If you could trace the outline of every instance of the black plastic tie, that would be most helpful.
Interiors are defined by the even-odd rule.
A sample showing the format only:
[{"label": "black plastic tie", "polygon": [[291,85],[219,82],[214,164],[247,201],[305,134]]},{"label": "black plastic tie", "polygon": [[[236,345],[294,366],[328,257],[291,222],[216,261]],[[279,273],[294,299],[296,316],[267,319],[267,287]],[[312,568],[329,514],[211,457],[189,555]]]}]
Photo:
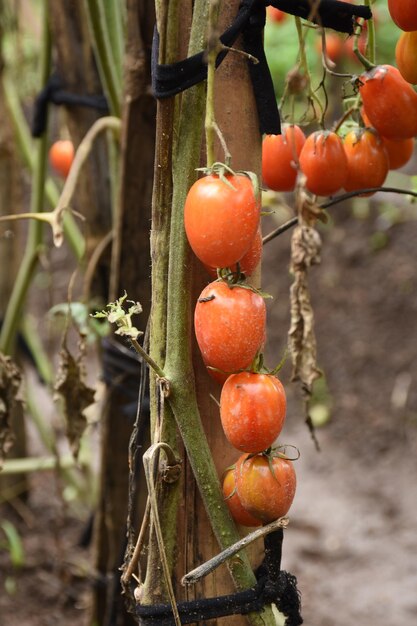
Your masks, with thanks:
[{"label": "black plastic tie", "polygon": [[[266,17],[266,6],[270,5],[283,11],[310,21],[316,24],[349,34],[353,34],[356,18],[369,19],[373,16],[369,7],[352,5],[338,0],[321,0],[313,12],[311,0],[242,0],[237,15],[231,26],[219,37],[224,46],[231,47],[240,33],[243,35],[244,51],[257,59],[258,63],[248,60],[250,74],[258,112],[260,133],[280,134],[280,121],[272,79],[264,52],[262,34]],[[207,78],[207,64],[204,51],[178,62],[170,64],[159,64],[159,35],[155,26],[152,55],[152,90],[157,99],[171,97],[199,83]],[[216,68],[220,65],[228,52],[226,48],[220,52],[216,60]]]},{"label": "black plastic tie", "polygon": [[41,137],[46,130],[47,122],[48,104],[52,103],[56,105],[77,106],[81,106],[95,109],[105,114],[109,112],[109,107],[105,96],[101,94],[96,95],[78,94],[69,92],[66,90],[62,80],[59,75],[53,74],[49,79],[45,86],[38,95],[35,101],[32,123],[32,137]]}]

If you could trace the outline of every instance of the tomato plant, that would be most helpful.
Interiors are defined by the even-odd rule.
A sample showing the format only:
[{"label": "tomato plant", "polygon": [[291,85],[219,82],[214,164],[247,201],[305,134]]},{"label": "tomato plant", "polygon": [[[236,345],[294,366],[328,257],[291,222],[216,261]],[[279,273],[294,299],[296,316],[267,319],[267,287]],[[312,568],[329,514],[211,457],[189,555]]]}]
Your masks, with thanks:
[{"label": "tomato plant", "polygon": [[212,174],[197,180],[188,192],[184,208],[184,221],[187,237],[191,247],[198,258],[206,265],[213,267],[229,267],[239,261],[248,250],[257,232],[260,218],[260,205],[251,180],[248,176],[241,174],[221,176]]},{"label": "tomato plant", "polygon": [[236,490],[234,468],[228,470],[225,474],[222,487],[223,493],[231,514],[236,523],[245,526],[252,527],[261,526],[261,520],[252,515],[243,507]]},{"label": "tomato plant", "polygon": [[347,169],[348,173],[344,188],[348,191],[363,189],[369,187],[380,187],[384,182],[389,170],[389,160],[384,143],[375,130],[371,128],[363,129],[359,128],[349,132],[346,136],[344,142],[344,147],[347,159]]},{"label": "tomato plant", "polygon": [[271,189],[275,191],[290,191],[294,189],[297,175],[297,162],[302,148],[305,142],[305,135],[299,126],[295,125],[283,125],[281,135],[266,135],[263,141],[262,150],[262,177],[265,184]]},{"label": "tomato plant", "polygon": [[342,141],[336,133],[329,131],[317,131],[308,136],[300,154],[300,164],[302,172],[306,175],[306,186],[308,190],[317,195],[326,196],[333,194],[344,187],[347,175],[347,162]]},{"label": "tomato plant", "polygon": [[279,379],[272,375],[249,372],[240,372],[229,377],[223,386],[220,399],[220,413],[222,425],[227,438],[234,447],[243,452],[260,452],[270,447],[281,432],[284,423],[286,412],[286,397],[284,389]]},{"label": "tomato plant", "polygon": [[417,30],[417,5],[415,0],[388,0],[388,8],[392,19],[399,28],[404,31],[412,31]]},{"label": "tomato plant", "polygon": [[51,145],[49,152],[49,161],[54,170],[64,178],[68,176],[74,157],[74,148],[73,143],[69,140],[58,140]]},{"label": "tomato plant", "polygon": [[368,117],[373,127],[384,137],[391,139],[405,139],[413,137],[417,134],[417,95],[409,83],[404,80],[398,69],[390,65],[379,65],[361,75],[359,83],[359,91]]},{"label": "tomato plant", "polygon": [[238,286],[229,286],[225,281],[216,281],[209,284],[202,292],[199,298],[195,309],[194,320],[196,338],[204,361],[207,366],[217,368],[221,373],[208,369],[209,373],[217,380],[223,382],[229,374],[249,366],[265,341],[266,308],[263,297],[249,288]]},{"label": "tomato plant", "polygon": [[279,456],[267,456],[259,454],[253,456],[244,454],[237,460],[235,472],[236,490],[243,507],[250,513],[264,522],[271,522],[287,514],[292,504],[295,495],[296,485],[296,476],[293,464],[290,460]]},{"label": "tomato plant", "polygon": [[[409,83],[416,84],[417,80],[417,31],[410,32],[403,32],[398,40],[395,51],[396,64],[403,78]],[[416,14],[417,12],[417,5],[416,7]]]}]

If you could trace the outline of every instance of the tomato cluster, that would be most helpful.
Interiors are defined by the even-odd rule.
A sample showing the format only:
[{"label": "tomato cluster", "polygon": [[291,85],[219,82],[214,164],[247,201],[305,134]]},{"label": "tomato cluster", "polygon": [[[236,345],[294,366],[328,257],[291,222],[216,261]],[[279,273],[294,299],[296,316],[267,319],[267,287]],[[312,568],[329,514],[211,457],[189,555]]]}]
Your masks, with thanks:
[{"label": "tomato cluster", "polygon": [[298,170],[304,174],[306,187],[311,193],[321,196],[329,196],[341,190],[351,191],[382,186],[389,171],[403,166],[412,156],[414,145],[414,138],[417,134],[417,94],[402,76],[397,68],[389,65],[380,65],[362,74],[359,80],[359,93],[363,103],[362,118],[367,127],[358,127],[346,134],[344,140],[335,132],[324,130],[315,131],[306,138],[298,126],[285,126],[281,136],[268,135],[263,139],[262,170],[264,183],[274,191],[290,191],[294,189]]},{"label": "tomato cluster", "polygon": [[[195,254],[213,275],[220,268],[220,277],[207,285],[198,298],[194,314],[194,328],[198,345],[209,374],[223,386],[220,399],[220,419],[226,438],[242,454],[233,469],[226,472],[223,484],[224,495],[232,515],[237,523],[253,526],[275,519],[287,513],[293,499],[295,490],[295,473],[290,460],[272,451],[272,446],[282,430],[286,413],[286,396],[282,384],[275,375],[261,371],[259,355],[265,341],[266,327],[266,309],[264,297],[244,280],[257,266],[261,255],[260,206],[253,175],[225,173],[220,168],[199,179],[190,189],[184,207],[184,223],[188,241]],[[292,139],[297,143],[304,138],[302,131],[297,135],[291,128],[287,134],[288,145],[276,147],[290,154]],[[265,494],[269,493],[267,507],[257,496],[259,489]]]}]

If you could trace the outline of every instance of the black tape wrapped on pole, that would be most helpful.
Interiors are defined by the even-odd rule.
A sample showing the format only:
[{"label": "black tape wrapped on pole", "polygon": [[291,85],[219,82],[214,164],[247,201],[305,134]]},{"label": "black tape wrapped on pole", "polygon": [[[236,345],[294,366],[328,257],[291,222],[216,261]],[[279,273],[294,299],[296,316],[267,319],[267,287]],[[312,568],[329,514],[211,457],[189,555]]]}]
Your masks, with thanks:
[{"label": "black tape wrapped on pole", "polygon": [[72,106],[81,106],[95,109],[104,114],[109,113],[109,107],[105,96],[101,94],[95,95],[81,94],[69,92],[66,88],[62,78],[57,74],[53,74],[49,79],[46,85],[38,95],[35,101],[31,132],[33,137],[41,137],[46,130],[47,120],[47,113],[49,104]]},{"label": "black tape wrapped on pole", "polygon": [[[227,47],[231,47],[239,35],[243,35],[244,51],[257,59],[258,63],[249,61],[250,75],[254,91],[261,133],[280,134],[280,119],[273,84],[264,51],[262,33],[266,19],[266,7],[270,5],[285,12],[308,20],[316,24],[352,35],[356,17],[369,19],[373,16],[368,6],[356,6],[337,0],[257,0],[242,0],[236,17],[232,24],[220,37],[220,42]],[[171,97],[206,79],[207,75],[207,67],[204,51],[173,64],[158,64],[159,35],[155,27],[152,57],[152,88],[156,99]],[[229,50],[225,49],[218,54],[216,68],[220,65]]]},{"label": "black tape wrapped on pole", "polygon": [[[265,606],[274,603],[286,617],[286,626],[300,626],[303,622],[300,612],[301,608],[300,595],[297,589],[297,582],[295,576],[280,569],[283,537],[283,529],[279,529],[264,537],[265,551],[265,558],[256,573],[257,583],[252,587],[246,590],[232,594],[217,597],[178,602],[177,607],[182,625],[236,614],[245,615],[249,613],[262,611]],[[171,604],[145,605],[138,604],[135,609],[142,626],[153,625],[157,626],[175,626]]]}]

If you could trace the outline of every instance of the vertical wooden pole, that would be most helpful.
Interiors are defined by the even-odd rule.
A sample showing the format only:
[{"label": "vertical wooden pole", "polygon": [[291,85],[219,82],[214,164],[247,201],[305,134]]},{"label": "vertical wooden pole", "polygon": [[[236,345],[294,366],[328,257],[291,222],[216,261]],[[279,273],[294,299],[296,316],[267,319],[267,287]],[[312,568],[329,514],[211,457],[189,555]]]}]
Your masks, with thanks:
[{"label": "vertical wooden pole", "polygon": [[[232,157],[232,168],[253,171],[259,175],[261,162],[261,140],[258,124],[258,117],[248,70],[248,59],[236,52],[230,52],[216,72],[215,85],[215,114],[217,123],[223,134]],[[208,376],[197,347],[194,341],[194,358],[198,403],[204,427],[219,475],[237,459],[239,453],[230,446],[225,437],[220,422],[218,405],[210,396],[219,397],[221,387]],[[187,475],[184,492],[185,527],[184,550],[180,550],[184,555],[183,571],[190,571],[192,568],[210,558],[219,551],[217,542],[213,535],[204,507],[197,491],[191,471],[187,465]],[[195,597],[210,597],[233,592],[234,588],[226,567],[222,566],[216,572],[188,591],[189,600]],[[227,0],[222,2],[219,20],[219,29],[222,33],[230,24],[238,10],[240,0]],[[202,289],[210,280],[199,262],[194,260],[194,296],[195,302]],[[242,626],[248,624],[247,618],[242,616],[231,616],[227,618],[227,626]],[[224,161],[224,155],[218,142],[217,147],[216,160]],[[224,619],[210,621],[210,626],[226,623]],[[234,46],[240,49],[242,41],[238,40]],[[259,556],[255,556],[254,562],[259,561]]]}]

